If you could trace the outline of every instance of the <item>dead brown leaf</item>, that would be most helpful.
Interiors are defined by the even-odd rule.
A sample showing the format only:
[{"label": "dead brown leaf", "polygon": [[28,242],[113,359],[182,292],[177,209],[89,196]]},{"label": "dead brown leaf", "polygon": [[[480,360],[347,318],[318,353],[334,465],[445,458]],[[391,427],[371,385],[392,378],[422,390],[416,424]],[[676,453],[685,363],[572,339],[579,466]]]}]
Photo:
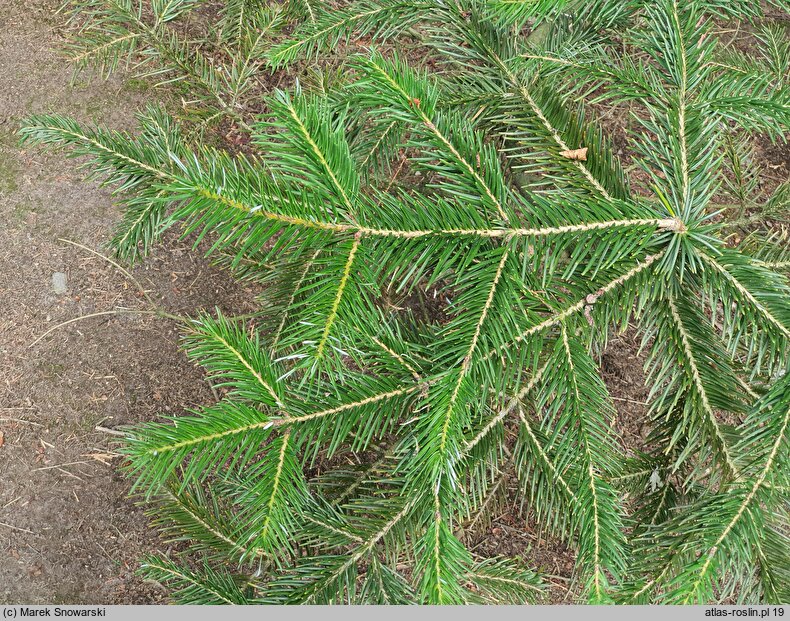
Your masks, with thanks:
[{"label": "dead brown leaf", "polygon": [[570,159],[574,161],[586,161],[587,157],[588,147],[578,149],[562,151],[560,155],[566,158]]},{"label": "dead brown leaf", "polygon": [[100,462],[105,465],[110,465],[111,460],[115,458],[121,456],[116,453],[111,453],[97,452],[95,453],[90,453],[82,455],[84,457],[88,457]]}]

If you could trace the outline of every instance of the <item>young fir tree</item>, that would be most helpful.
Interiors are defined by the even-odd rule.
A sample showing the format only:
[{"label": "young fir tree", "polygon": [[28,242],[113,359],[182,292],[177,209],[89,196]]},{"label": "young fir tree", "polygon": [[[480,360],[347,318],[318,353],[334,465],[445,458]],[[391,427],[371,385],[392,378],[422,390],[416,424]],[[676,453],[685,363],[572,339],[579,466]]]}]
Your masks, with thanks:
[{"label": "young fir tree", "polygon": [[[764,18],[758,3],[711,0],[477,1],[361,0],[339,10],[301,4],[302,25],[289,36],[268,37],[288,20],[250,0],[230,1],[215,34],[217,61],[207,62],[176,27],[198,1],[74,0],[79,28],[75,56],[113,70],[123,59],[141,59],[172,79],[184,79],[205,110],[249,133],[256,155],[240,155],[193,144],[169,116],[155,107],[140,115],[140,135],[85,128],[62,116],[32,116],[21,129],[24,141],[68,148],[121,193],[127,212],[113,245],[121,257],[136,260],[174,223],[213,241],[211,252],[241,276],[265,283],[256,329],[222,316],[203,314],[185,323],[184,350],[229,392],[218,403],[166,422],[131,429],[125,450],[135,488],[155,504],[156,521],[168,536],[189,541],[203,559],[200,567],[158,557],[145,560],[144,574],[167,583],[183,603],[410,603],[530,602],[540,598],[545,585],[533,569],[506,558],[479,558],[468,546],[470,533],[513,495],[542,528],[575,549],[579,595],[592,602],[787,601],[790,392],[790,252],[785,235],[763,224],[787,219],[787,184],[769,198],[760,193],[746,143],[754,135],[782,141],[790,123],[786,30]],[[611,335],[630,325],[640,331],[646,356],[650,432],[644,451],[624,451],[613,422],[617,413],[596,362]],[[254,80],[265,69],[289,66],[306,56],[324,60],[340,42],[356,36],[420,47],[421,62],[408,62],[393,51],[349,54],[337,89],[326,71],[314,90],[275,91],[257,111]],[[643,183],[634,189],[585,101],[596,110],[629,107],[627,138]],[[717,23],[744,19],[756,30],[757,51],[746,60],[722,44]],[[734,247],[730,233],[747,223],[752,233]]]}]

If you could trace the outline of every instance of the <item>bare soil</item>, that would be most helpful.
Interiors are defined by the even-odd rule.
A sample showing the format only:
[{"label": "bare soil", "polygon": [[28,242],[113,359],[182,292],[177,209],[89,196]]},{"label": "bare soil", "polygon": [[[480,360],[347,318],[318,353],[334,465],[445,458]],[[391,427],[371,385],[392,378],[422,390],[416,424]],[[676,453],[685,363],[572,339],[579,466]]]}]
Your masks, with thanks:
[{"label": "bare soil", "polygon": [[[134,127],[134,112],[144,104],[143,93],[117,81],[70,84],[71,70],[60,57],[55,0],[1,0],[0,5],[0,339],[0,603],[156,603],[166,600],[164,589],[134,576],[141,555],[167,548],[150,529],[142,510],[128,497],[129,483],[117,472],[116,436],[96,428],[111,429],[214,401],[212,393],[179,349],[176,323],[146,315],[108,315],[85,319],[60,328],[31,347],[37,338],[58,323],[77,317],[121,307],[145,308],[134,287],[113,266],[85,250],[58,240],[67,239],[100,252],[120,214],[109,193],[85,181],[72,160],[18,148],[16,134],[21,119],[30,113],[55,112],[119,129]],[[179,313],[218,306],[228,313],[249,311],[252,294],[209,265],[174,236],[133,274],[169,312]],[[67,291],[58,295],[53,288],[53,273],[67,275]]]}]

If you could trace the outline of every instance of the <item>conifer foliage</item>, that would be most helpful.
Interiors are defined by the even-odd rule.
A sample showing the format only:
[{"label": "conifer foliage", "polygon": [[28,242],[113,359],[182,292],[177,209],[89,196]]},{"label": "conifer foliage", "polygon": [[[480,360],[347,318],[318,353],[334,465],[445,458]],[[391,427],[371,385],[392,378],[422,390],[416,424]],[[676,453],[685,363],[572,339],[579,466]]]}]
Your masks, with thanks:
[{"label": "conifer foliage", "polygon": [[[540,601],[547,589],[531,559],[480,558],[470,544],[477,528],[506,503],[576,551],[573,591],[585,602],[678,603],[788,600],[787,490],[790,485],[790,254],[784,233],[764,225],[760,213],[787,220],[787,188],[767,198],[749,178],[751,135],[782,142],[790,124],[790,91],[781,61],[788,34],[753,2],[714,0],[479,1],[358,0],[338,10],[306,1],[277,11],[252,0],[229,0],[213,29],[214,48],[193,45],[182,22],[205,4],[194,0],[72,0],[72,20],[81,20],[72,48],[78,61],[113,71],[124,59],[189,86],[204,127],[223,119],[251,138],[244,154],[203,146],[163,109],[142,112],[137,136],[86,126],[56,115],[30,117],[22,129],[23,141],[67,149],[118,192],[127,212],[112,245],[124,259],[139,260],[165,228],[175,225],[212,241],[211,254],[242,277],[262,281],[261,314],[253,326],[218,314],[200,314],[185,323],[183,349],[227,394],[217,403],[165,422],[132,428],[124,449],[135,488],[154,505],[153,515],[166,536],[189,541],[202,560],[186,568],[176,559],[148,558],[142,567],[184,603],[519,603]],[[598,358],[612,335],[632,325],[643,336],[649,397],[649,435],[643,447],[624,447],[615,423],[618,411],[601,376]],[[626,139],[639,185],[633,188],[597,118],[605,110],[630,110]],[[756,54],[736,63],[717,26],[728,20],[756,30]],[[303,75],[290,89],[271,91],[260,105],[254,80],[275,68]],[[322,69],[341,43],[363,36],[377,47],[358,53],[346,48],[341,76]],[[744,216],[747,204],[753,215],[749,236],[733,245],[733,219]],[[418,45],[417,61],[397,52]],[[320,68],[305,75],[305,59]]]}]

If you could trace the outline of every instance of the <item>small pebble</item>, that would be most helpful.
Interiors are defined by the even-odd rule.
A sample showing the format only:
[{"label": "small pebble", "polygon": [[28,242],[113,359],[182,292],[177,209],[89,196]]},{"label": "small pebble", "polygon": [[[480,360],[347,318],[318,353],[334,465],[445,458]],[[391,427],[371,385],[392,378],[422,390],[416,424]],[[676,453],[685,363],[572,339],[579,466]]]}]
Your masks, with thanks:
[{"label": "small pebble", "polygon": [[52,276],[52,287],[55,294],[61,295],[66,293],[68,289],[67,284],[67,277],[65,273],[61,272],[55,272]]}]

